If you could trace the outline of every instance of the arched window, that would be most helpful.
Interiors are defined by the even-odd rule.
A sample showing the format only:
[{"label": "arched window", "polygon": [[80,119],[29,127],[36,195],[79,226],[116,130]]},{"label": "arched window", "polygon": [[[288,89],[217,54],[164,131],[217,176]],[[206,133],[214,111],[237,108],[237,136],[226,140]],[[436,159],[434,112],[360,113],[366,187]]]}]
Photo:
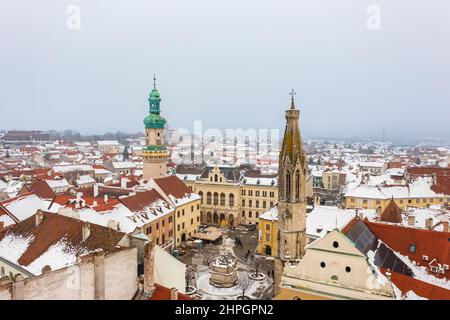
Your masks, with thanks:
[{"label": "arched window", "polygon": [[201,191],[198,193],[201,198],[201,202],[203,205],[203,192]]},{"label": "arched window", "polygon": [[286,194],[285,195],[286,200],[288,200],[289,201],[291,197],[291,177],[289,173],[286,173],[285,190]]},{"label": "arched window", "polygon": [[213,205],[218,205],[218,193],[215,192],[213,195]]},{"label": "arched window", "polygon": [[226,201],[225,196],[225,195],[226,194],[222,193],[220,195],[220,204],[221,206],[225,206],[225,199]]},{"label": "arched window", "polygon": [[230,193],[229,196],[229,205],[230,207],[234,207],[234,194]]},{"label": "arched window", "polygon": [[218,176],[216,173],[214,176],[214,181],[217,182],[218,182]]},{"label": "arched window", "polygon": [[300,198],[300,176],[298,168],[296,171],[295,178],[295,194],[296,200],[299,200]]},{"label": "arched window", "polygon": [[207,192],[207,204],[211,204],[211,192]]}]

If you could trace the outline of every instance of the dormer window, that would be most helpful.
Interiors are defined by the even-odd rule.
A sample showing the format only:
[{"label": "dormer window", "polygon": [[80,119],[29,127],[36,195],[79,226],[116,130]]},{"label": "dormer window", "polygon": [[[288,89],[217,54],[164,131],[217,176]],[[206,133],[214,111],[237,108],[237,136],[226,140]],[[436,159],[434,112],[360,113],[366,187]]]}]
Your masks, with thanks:
[{"label": "dormer window", "polygon": [[409,252],[411,253],[415,253],[416,251],[416,245],[414,244],[410,244],[409,247]]}]

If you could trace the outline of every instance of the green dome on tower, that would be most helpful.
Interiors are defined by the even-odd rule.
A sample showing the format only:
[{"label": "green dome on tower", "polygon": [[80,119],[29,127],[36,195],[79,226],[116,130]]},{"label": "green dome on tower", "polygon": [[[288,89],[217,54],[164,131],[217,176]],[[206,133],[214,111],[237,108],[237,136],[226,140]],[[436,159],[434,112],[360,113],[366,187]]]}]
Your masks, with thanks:
[{"label": "green dome on tower", "polygon": [[156,79],[154,76],[154,86],[151,92],[150,92],[148,100],[149,104],[149,114],[144,120],[144,124],[146,128],[156,128],[163,129],[166,121],[160,114],[160,104],[161,100],[160,95],[156,88]]}]

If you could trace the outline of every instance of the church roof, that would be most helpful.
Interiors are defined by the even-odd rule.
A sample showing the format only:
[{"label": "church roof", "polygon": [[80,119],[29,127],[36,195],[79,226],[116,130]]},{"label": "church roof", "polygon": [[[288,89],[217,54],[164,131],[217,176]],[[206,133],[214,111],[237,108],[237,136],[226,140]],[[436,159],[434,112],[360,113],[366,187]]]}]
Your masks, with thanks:
[{"label": "church roof", "polygon": [[306,165],[306,158],[301,138],[298,122],[299,114],[299,110],[295,109],[294,100],[292,97],[291,108],[286,111],[286,119],[287,121],[283,141],[282,148],[280,154],[280,161],[284,161],[287,156],[292,164],[293,163],[297,162],[298,159],[302,165]]},{"label": "church roof", "polygon": [[401,209],[398,207],[394,200],[391,200],[388,205],[384,210],[381,215],[381,221],[395,223],[401,223],[402,221]]}]

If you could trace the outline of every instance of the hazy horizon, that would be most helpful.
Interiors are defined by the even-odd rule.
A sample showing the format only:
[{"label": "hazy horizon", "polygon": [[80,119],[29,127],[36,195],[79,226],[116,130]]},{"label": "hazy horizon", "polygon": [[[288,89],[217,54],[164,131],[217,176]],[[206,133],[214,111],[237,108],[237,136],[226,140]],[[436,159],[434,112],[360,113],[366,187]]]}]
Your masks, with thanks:
[{"label": "hazy horizon", "polygon": [[[323,1],[251,0],[244,2],[234,0],[209,2],[197,0],[186,1],[59,1],[41,0],[38,4],[29,0],[5,0],[0,3],[0,37],[2,41],[0,57],[0,128],[7,130],[59,130],[72,129],[84,134],[89,134],[121,131],[134,133],[145,130],[142,121],[148,111],[147,100],[155,72],[162,100],[161,109],[171,128],[184,128],[192,131],[194,121],[202,120],[204,128],[284,129],[284,110],[289,107],[289,91],[294,87],[297,105],[301,109],[300,119],[302,134],[306,137],[381,137],[384,128],[386,140],[421,137],[449,137],[450,67],[448,60],[450,53],[450,3],[437,0],[428,1],[426,6],[419,0],[406,1],[327,0]],[[79,30],[69,30],[67,7],[72,4],[79,5],[81,21]],[[365,25],[370,15],[365,10],[375,3],[380,9],[380,30],[371,30]]]}]

